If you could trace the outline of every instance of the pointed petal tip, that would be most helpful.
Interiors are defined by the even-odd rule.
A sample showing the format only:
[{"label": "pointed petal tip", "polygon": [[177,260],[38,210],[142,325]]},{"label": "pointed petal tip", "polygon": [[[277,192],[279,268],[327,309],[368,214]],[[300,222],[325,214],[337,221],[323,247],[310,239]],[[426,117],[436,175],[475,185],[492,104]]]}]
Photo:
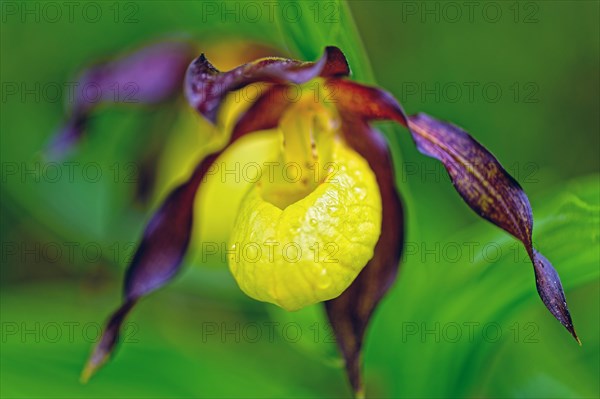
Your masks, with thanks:
[{"label": "pointed petal tip", "polygon": [[354,391],[354,395],[355,399],[365,399],[366,397],[364,387],[360,387]]},{"label": "pointed petal tip", "polygon": [[96,347],[90,356],[83,369],[80,375],[79,380],[81,384],[87,384],[89,381],[108,359],[109,355],[107,354],[102,355],[99,361],[97,360],[98,356],[97,350],[98,348]]},{"label": "pointed petal tip", "polygon": [[567,313],[567,319],[568,320],[564,321],[555,315],[553,313],[553,315],[565,328],[568,332],[579,345],[580,346],[582,346],[582,343],[578,335],[575,330],[570,314]]},{"label": "pointed petal tip", "polygon": [[580,346],[582,346],[582,343],[576,332],[572,323],[569,326],[565,325],[565,326],[567,330]]},{"label": "pointed petal tip", "polygon": [[550,308],[548,304],[545,303],[547,308],[549,309],[552,314],[565,328],[577,343],[582,347],[582,343],[575,330],[570,314],[568,310],[566,303],[565,304],[565,313],[561,313],[557,314]]},{"label": "pointed petal tip", "polygon": [[567,303],[564,301],[564,309],[563,313],[560,318],[558,315],[553,314],[557,319],[566,329],[569,333],[578,343],[581,347],[581,342],[575,330],[574,326]]},{"label": "pointed petal tip", "polygon": [[344,54],[341,49],[335,46],[326,46],[324,53],[325,53],[323,58],[326,60],[326,65],[324,69],[325,75],[330,76],[347,76],[351,74],[350,66]]},{"label": "pointed petal tip", "polygon": [[200,71],[211,72],[217,72],[216,68],[213,66],[204,53],[203,53],[193,61],[191,65],[195,66],[197,68],[201,68]]},{"label": "pointed petal tip", "polygon": [[83,369],[80,375],[79,380],[81,384],[87,384],[90,379],[95,372],[95,370],[93,366],[88,362]]},{"label": "pointed petal tip", "polygon": [[581,342],[575,331],[573,323],[565,297],[564,290],[557,272],[549,261],[545,257],[534,249],[533,254],[534,267],[536,278],[536,286],[539,295],[546,307],[551,313],[567,330],[581,346]]},{"label": "pointed petal tip", "polygon": [[533,215],[529,201],[521,186],[510,176],[493,155],[465,131],[454,125],[421,113],[409,117],[410,132],[420,152],[441,161],[447,170],[456,189],[468,205],[479,215],[511,234],[522,242],[528,252],[534,268],[538,294],[548,310],[570,333],[578,343],[581,343],[575,332],[560,277],[550,262],[532,246]]}]

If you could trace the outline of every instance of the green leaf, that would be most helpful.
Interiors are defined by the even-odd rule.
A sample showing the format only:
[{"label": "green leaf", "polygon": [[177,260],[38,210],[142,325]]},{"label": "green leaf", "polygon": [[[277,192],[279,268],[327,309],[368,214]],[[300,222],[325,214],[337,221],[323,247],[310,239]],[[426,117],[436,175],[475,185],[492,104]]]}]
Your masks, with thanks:
[{"label": "green leaf", "polygon": [[306,60],[316,60],[326,46],[337,46],[345,53],[351,67],[353,78],[366,82],[374,82],[373,75],[351,13],[346,2],[340,1],[312,2],[297,0],[281,0],[278,5],[281,11],[278,15],[278,24],[282,33],[284,41],[292,53]]},{"label": "green leaf", "polygon": [[406,263],[398,284],[380,310],[373,326],[366,353],[367,383],[377,392],[377,381],[382,394],[393,396],[510,397],[534,396],[596,397],[599,393],[596,376],[599,372],[598,325],[599,304],[598,291],[600,255],[598,249],[600,242],[600,196],[599,177],[595,175],[563,184],[533,203],[536,220],[534,241],[537,248],[547,254],[561,275],[576,327],[584,346],[578,347],[538,300],[527,255],[517,241],[485,222],[451,236],[428,238],[412,236],[407,245]]},{"label": "green leaf", "polygon": [[[100,371],[94,379],[85,385],[79,382],[79,373],[92,344],[99,336],[100,321],[114,304],[116,287],[94,283],[94,287],[67,282],[49,282],[3,288],[1,298],[2,326],[2,348],[0,362],[0,396],[14,398],[51,397],[58,398],[119,398],[262,397],[267,393],[275,397],[289,397],[295,395],[304,397],[341,396],[344,384],[326,386],[325,381],[339,378],[334,370],[314,367],[314,361],[301,355],[279,337],[281,326],[274,326],[273,340],[269,335],[270,323],[260,313],[246,314],[236,308],[172,291],[146,300],[126,323],[121,350],[108,367]],[[297,333],[288,328],[289,334]]]}]

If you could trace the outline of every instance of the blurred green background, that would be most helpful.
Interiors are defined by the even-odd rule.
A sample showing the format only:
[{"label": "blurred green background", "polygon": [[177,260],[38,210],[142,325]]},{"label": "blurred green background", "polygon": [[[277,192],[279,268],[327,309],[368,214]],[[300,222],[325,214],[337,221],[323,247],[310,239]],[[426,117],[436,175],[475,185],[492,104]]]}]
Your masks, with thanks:
[{"label": "blurred green background", "polygon": [[[241,38],[271,45],[280,52],[302,59],[315,59],[326,44],[337,44],[348,55],[356,80],[376,83],[392,92],[410,113],[424,111],[462,126],[493,152],[522,185],[531,199],[535,217],[534,242],[560,273],[582,346],[578,346],[544,308],[536,293],[532,270],[521,248],[503,232],[473,215],[458,197],[438,163],[419,155],[405,130],[382,124],[394,151],[398,180],[409,215],[406,253],[398,281],[378,309],[369,330],[364,354],[367,394],[373,397],[596,397],[600,396],[599,302],[600,230],[599,145],[599,3],[595,1],[492,2],[376,1],[275,3],[191,1],[81,2],[71,15],[63,3],[53,2],[61,12],[59,18],[46,2],[1,2],[1,231],[2,236],[0,396],[5,397],[119,397],[346,397],[351,394],[320,306],[290,314],[242,295],[219,256],[203,262],[189,256],[186,269],[174,284],[143,301],[129,319],[123,343],[113,360],[86,385],[78,383],[79,373],[106,316],[119,303],[122,274],[147,219],[173,181],[161,171],[178,166],[177,147],[201,147],[200,134],[182,99],[160,108],[108,107],[96,111],[89,136],[69,159],[51,167],[39,161],[39,153],[64,118],[64,96],[55,97],[52,86],[73,80],[77,71],[88,63],[172,34],[187,35],[197,41],[199,50]],[[219,239],[221,226],[201,226],[209,241]],[[161,178],[148,190],[142,190],[148,168]],[[212,209],[215,214],[234,212],[230,209]]]}]

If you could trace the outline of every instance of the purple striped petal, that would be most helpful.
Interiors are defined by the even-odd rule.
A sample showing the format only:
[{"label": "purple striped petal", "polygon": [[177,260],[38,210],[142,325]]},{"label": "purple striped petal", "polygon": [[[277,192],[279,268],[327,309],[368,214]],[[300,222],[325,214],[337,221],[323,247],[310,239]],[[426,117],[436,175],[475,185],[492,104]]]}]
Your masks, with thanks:
[{"label": "purple striped petal", "polygon": [[260,82],[286,84],[301,84],[317,77],[330,77],[347,76],[350,72],[347,62],[342,52],[337,47],[327,47],[323,56],[317,62],[304,62],[282,58],[265,58],[246,64],[227,72],[221,72],[211,65],[203,54],[190,65],[187,72],[185,82],[185,93],[191,106],[210,121],[215,124],[219,107],[221,103],[228,93],[241,89],[250,84]]},{"label": "purple striped petal", "polygon": [[192,230],[194,198],[203,177],[218,155],[214,154],[204,159],[196,169],[188,181],[173,191],[166,199],[147,225],[140,244],[127,270],[124,285],[124,301],[121,307],[111,315],[104,330],[101,339],[95,347],[85,367],[81,377],[82,381],[86,382],[106,361],[114,349],[118,341],[121,326],[128,314],[140,298],[165,285],[180,271],[182,261],[188,246]]},{"label": "purple striped petal", "polygon": [[441,161],[447,170],[456,189],[465,201],[476,213],[510,233],[523,243],[531,259],[535,273],[538,292],[545,305],[555,317],[573,336],[579,342],[575,332],[558,275],[549,262],[534,250],[532,240],[533,216],[527,196],[517,182],[507,173],[494,156],[463,130],[451,124],[439,121],[422,113],[406,118],[399,103],[387,91],[333,78],[330,83],[337,87],[334,91],[334,100],[343,112],[351,113],[367,121],[389,119],[408,127],[420,152]]},{"label": "purple striped petal", "polygon": [[86,382],[106,361],[114,350],[119,338],[120,329],[127,315],[135,305],[139,299],[166,285],[178,274],[191,237],[195,196],[206,174],[212,165],[225,149],[249,132],[240,132],[233,134],[225,148],[204,158],[195,169],[188,181],[177,188],[171,193],[151,219],[144,232],[141,242],[127,270],[124,283],[124,300],[122,305],[110,316],[100,340],[93,350],[81,376],[82,381]]},{"label": "purple striped petal", "polygon": [[524,244],[534,267],[537,290],[544,304],[555,317],[572,335],[578,342],[559,276],[549,261],[533,249],[532,239],[533,217],[528,198],[518,183],[510,176],[493,155],[467,133],[458,127],[435,119],[425,114],[419,114],[409,117],[410,130],[420,152],[441,161],[448,172],[455,188],[467,204],[478,214],[514,236]]}]

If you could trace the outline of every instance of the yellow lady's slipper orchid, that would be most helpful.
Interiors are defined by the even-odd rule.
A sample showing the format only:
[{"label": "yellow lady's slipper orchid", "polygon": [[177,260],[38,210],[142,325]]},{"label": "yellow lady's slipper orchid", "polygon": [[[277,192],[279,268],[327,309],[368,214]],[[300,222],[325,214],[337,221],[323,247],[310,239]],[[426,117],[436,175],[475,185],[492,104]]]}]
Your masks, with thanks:
[{"label": "yellow lady's slipper orchid", "polygon": [[[560,280],[551,263],[534,249],[532,243],[533,216],[527,197],[519,185],[503,168],[493,155],[462,129],[424,114],[406,115],[392,95],[380,89],[347,80],[350,70],[342,51],[328,46],[322,58],[313,63],[281,58],[263,58],[223,73],[213,67],[203,55],[191,63],[185,73],[184,89],[189,104],[216,129],[217,141],[213,152],[201,159],[185,182],[171,192],[148,224],[125,278],[125,297],[122,305],[111,317],[83,373],[84,380],[104,363],[114,348],[124,319],[139,299],[168,283],[179,271],[191,239],[196,194],[214,164],[240,138],[263,132],[279,140],[269,162],[270,168],[252,185],[240,204],[230,241],[229,266],[241,289],[251,297],[292,310],[323,301],[344,358],[349,379],[357,395],[363,392],[359,361],[364,333],[374,310],[395,279],[404,241],[404,214],[396,183],[391,155],[384,139],[369,123],[375,120],[392,120],[406,127],[420,152],[442,162],[459,194],[476,213],[508,232],[522,242],[533,264],[538,293],[549,311],[577,339]],[[182,66],[190,48],[179,44],[162,44],[137,53],[126,59],[95,67],[84,77],[102,86],[137,78],[144,102],[151,103],[166,99],[182,79]],[[221,123],[230,94],[259,82],[266,91],[229,123]],[[80,136],[92,105],[81,99],[53,148],[60,149]],[[309,81],[323,85],[325,96],[294,101],[287,94],[291,87],[303,89]]]}]

